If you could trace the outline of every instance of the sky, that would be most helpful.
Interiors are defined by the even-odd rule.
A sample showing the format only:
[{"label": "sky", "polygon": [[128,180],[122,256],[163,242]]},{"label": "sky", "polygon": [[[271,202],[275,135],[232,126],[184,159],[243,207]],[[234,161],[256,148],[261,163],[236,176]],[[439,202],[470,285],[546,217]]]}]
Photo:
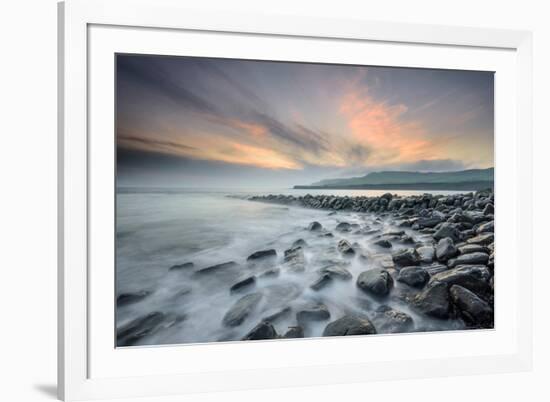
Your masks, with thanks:
[{"label": "sky", "polygon": [[493,167],[494,109],[493,72],[487,72],[320,64],[208,58],[140,55],[116,55],[116,109],[117,183],[121,186],[180,187],[288,187],[298,184],[308,184],[324,179],[361,176],[373,171],[394,170],[421,171],[448,171]]}]

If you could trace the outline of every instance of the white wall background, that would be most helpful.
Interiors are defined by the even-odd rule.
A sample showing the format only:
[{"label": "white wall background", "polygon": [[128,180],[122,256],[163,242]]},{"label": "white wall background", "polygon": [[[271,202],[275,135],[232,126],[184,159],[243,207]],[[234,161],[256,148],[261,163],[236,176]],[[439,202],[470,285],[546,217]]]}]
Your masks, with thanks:
[{"label": "white wall background", "polygon": [[[0,401],[34,401],[55,400],[56,366],[56,42],[56,0],[20,0],[2,3],[0,30],[1,55],[0,64],[0,371]],[[417,401],[548,400],[550,393],[546,385],[550,379],[550,322],[549,309],[550,261],[548,249],[549,157],[548,95],[550,88],[550,26],[546,2],[534,0],[511,1],[485,0],[442,1],[438,0],[348,0],[330,1],[286,0],[266,1],[242,0],[220,1],[201,0],[202,7],[273,12],[287,14],[456,25],[524,29],[533,30],[535,43],[534,78],[535,92],[534,122],[535,138],[535,285],[534,292],[535,344],[535,365],[533,373],[372,383],[352,385],[215,394],[165,399],[183,401],[269,401],[398,400]],[[181,0],[192,6],[199,1]]]}]

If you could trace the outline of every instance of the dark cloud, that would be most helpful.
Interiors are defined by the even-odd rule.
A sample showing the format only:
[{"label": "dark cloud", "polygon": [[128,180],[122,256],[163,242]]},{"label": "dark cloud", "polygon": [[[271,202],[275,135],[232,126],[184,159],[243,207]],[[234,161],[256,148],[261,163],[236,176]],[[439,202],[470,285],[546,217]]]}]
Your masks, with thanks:
[{"label": "dark cloud", "polygon": [[[196,150],[196,147],[189,146],[176,142],[153,138],[145,138],[136,136],[128,135],[119,135],[117,138],[118,141],[128,142],[132,144],[138,144],[142,145],[155,147],[156,146],[173,148],[185,151]],[[121,145],[123,148],[124,146],[122,143]]]}]

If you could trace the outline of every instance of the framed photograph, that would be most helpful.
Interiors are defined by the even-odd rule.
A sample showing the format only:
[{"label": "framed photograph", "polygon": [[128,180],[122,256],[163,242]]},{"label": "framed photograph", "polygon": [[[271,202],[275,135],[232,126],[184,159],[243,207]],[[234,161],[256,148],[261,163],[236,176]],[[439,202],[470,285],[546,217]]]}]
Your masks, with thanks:
[{"label": "framed photograph", "polygon": [[531,33],[527,32],[345,20],[319,20],[306,17],[203,12],[184,8],[179,0],[102,1],[72,0],[59,4],[59,397],[65,400],[155,396],[201,392],[527,370],[531,368]]}]

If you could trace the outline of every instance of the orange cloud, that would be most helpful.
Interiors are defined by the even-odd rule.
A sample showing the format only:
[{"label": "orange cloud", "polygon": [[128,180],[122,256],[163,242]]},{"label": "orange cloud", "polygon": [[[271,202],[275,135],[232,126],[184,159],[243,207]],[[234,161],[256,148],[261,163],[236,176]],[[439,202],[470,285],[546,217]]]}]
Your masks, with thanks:
[{"label": "orange cloud", "polygon": [[347,119],[349,128],[353,137],[360,144],[368,147],[373,151],[369,153],[368,164],[381,164],[401,162],[410,162],[422,159],[436,159],[442,157],[434,148],[434,144],[427,138],[427,134],[419,122],[409,121],[403,121],[402,116],[408,109],[404,104],[391,105],[385,102],[377,102],[365,90],[361,91],[355,90],[344,95],[340,105],[340,111]]}]

